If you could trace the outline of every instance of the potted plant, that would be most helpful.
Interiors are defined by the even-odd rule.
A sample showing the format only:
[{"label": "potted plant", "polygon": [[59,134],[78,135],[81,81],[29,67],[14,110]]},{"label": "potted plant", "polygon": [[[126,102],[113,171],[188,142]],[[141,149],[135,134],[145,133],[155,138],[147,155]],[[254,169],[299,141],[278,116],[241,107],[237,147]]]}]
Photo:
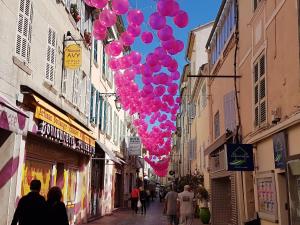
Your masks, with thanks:
[{"label": "potted plant", "polygon": [[198,200],[199,199],[201,203],[199,214],[200,220],[201,220],[203,224],[209,224],[211,215],[208,207],[209,195],[208,191],[201,185],[199,185],[195,190],[195,194]]},{"label": "potted plant", "polygon": [[84,32],[84,40],[87,46],[91,46],[92,42],[92,36],[90,31],[89,33],[86,29]]},{"label": "potted plant", "polygon": [[76,23],[80,21],[81,17],[80,17],[78,9],[77,4],[71,4],[70,9],[70,13],[75,21]]}]

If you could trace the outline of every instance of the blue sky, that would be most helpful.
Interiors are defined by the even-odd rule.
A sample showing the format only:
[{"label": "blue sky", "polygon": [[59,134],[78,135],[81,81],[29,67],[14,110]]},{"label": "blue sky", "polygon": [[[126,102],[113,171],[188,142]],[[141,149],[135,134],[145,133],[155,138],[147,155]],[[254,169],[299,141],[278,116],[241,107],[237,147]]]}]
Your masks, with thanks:
[{"label": "blue sky", "polygon": [[[172,26],[174,30],[174,35],[176,39],[182,40],[185,44],[185,49],[179,54],[175,57],[179,65],[179,72],[182,73],[183,66],[186,64],[185,57],[186,48],[188,39],[189,31],[198,26],[209,22],[214,20],[217,14],[219,7],[221,3],[221,0],[176,0],[180,5],[181,9],[185,10],[189,15],[189,23],[187,27],[180,29],[176,27],[171,19],[168,20],[168,24]],[[137,8],[141,9],[144,13],[145,17],[145,22],[142,26],[142,31],[152,29],[145,23],[148,19],[150,14],[156,10],[156,4],[157,0],[130,0],[131,6],[133,8]],[[154,39],[153,43],[149,45],[142,44],[140,37],[136,39],[136,40],[131,49],[141,52],[144,57],[152,50],[159,45],[158,39]],[[154,36],[156,35],[156,32],[153,32]]]}]

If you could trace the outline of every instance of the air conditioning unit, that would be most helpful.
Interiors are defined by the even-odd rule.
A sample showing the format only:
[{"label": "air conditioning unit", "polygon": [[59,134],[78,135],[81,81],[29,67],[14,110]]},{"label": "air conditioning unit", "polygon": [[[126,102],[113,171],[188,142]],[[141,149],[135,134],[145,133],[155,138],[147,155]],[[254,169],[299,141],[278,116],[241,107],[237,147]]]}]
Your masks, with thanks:
[{"label": "air conditioning unit", "polygon": [[277,107],[273,110],[271,110],[271,115],[272,123],[274,124],[278,123],[281,119],[281,108],[279,107]]}]

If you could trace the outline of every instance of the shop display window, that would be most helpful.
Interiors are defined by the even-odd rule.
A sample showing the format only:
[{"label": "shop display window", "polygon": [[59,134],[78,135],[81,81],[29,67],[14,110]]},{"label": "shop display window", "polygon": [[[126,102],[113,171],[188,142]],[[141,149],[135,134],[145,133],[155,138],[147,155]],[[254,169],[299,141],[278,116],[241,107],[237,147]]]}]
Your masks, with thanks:
[{"label": "shop display window", "polygon": [[296,225],[300,224],[300,160],[294,160],[288,162],[288,187],[290,210],[290,215],[291,225]]},{"label": "shop display window", "polygon": [[258,208],[259,218],[274,222],[278,222],[278,214],[277,197],[276,188],[275,177],[273,172],[268,172],[264,173],[260,173],[256,175],[256,181]]}]

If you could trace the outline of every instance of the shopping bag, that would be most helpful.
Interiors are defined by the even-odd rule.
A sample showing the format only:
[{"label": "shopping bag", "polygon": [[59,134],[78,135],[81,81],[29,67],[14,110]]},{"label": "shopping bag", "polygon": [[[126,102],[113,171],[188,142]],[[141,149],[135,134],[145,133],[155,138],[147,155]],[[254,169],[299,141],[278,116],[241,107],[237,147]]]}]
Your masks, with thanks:
[{"label": "shopping bag", "polygon": [[139,199],[137,205],[138,208],[142,207],[141,201]]}]

